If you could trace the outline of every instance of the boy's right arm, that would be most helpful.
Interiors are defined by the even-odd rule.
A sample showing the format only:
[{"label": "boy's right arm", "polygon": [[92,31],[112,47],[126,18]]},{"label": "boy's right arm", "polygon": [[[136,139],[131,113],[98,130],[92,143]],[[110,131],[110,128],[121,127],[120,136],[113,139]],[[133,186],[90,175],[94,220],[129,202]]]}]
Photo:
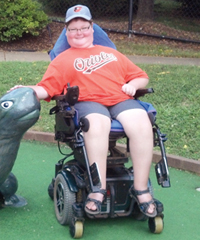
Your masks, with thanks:
[{"label": "boy's right arm", "polygon": [[24,87],[28,87],[33,89],[36,93],[37,96],[39,100],[43,100],[49,97],[49,95],[45,89],[43,87],[34,85],[26,86],[21,85],[17,85],[15,86],[8,91],[8,92],[18,88]]}]

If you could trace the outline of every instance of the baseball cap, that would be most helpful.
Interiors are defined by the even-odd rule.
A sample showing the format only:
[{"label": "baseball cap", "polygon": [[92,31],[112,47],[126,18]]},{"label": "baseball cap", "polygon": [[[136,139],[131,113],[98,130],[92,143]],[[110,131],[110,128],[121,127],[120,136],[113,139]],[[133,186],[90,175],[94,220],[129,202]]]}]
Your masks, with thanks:
[{"label": "baseball cap", "polygon": [[74,6],[68,9],[66,13],[66,17],[65,21],[66,23],[70,21],[75,18],[79,18],[77,17],[83,18],[89,21],[90,20],[92,19],[92,16],[90,12],[89,8],[83,5],[77,5],[75,6]]}]

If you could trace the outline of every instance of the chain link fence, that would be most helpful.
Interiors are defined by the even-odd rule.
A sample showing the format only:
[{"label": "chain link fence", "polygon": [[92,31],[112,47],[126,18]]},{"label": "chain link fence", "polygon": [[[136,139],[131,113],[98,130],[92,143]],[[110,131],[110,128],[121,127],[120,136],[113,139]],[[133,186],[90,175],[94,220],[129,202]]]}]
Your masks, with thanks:
[{"label": "chain link fence", "polygon": [[130,36],[133,35],[138,35],[187,42],[196,43],[200,43],[200,0],[125,0],[97,0],[93,1],[89,0],[38,0],[42,5],[45,12],[49,16],[51,20],[63,23],[66,11],[70,7],[79,4],[85,5],[90,8],[94,21],[105,30],[111,32],[126,34]]}]

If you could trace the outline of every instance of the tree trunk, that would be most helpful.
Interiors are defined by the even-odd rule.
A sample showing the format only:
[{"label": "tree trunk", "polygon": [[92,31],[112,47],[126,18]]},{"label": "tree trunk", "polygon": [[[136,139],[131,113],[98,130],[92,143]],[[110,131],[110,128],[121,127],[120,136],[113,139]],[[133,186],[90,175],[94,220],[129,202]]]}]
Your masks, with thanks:
[{"label": "tree trunk", "polygon": [[149,20],[153,20],[154,16],[154,0],[139,0],[138,3],[137,20],[145,21]]}]

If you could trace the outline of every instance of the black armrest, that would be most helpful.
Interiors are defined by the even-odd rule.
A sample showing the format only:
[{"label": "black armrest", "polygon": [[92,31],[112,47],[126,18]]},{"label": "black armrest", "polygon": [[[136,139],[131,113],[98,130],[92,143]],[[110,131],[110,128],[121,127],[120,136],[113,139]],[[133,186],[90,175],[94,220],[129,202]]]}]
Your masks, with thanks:
[{"label": "black armrest", "polygon": [[149,88],[145,89],[139,89],[137,90],[135,95],[134,98],[136,99],[150,93],[154,93],[154,92],[153,88]]},{"label": "black armrest", "polygon": [[78,86],[72,86],[74,87],[69,87],[67,88],[67,92],[66,94],[56,95],[51,99],[53,100],[67,102],[70,106],[74,106],[74,105],[78,100],[79,94],[79,90]]},{"label": "black armrest", "polygon": [[65,100],[65,95],[63,94],[59,95],[55,95],[52,99],[53,100],[58,100],[62,101]]}]

